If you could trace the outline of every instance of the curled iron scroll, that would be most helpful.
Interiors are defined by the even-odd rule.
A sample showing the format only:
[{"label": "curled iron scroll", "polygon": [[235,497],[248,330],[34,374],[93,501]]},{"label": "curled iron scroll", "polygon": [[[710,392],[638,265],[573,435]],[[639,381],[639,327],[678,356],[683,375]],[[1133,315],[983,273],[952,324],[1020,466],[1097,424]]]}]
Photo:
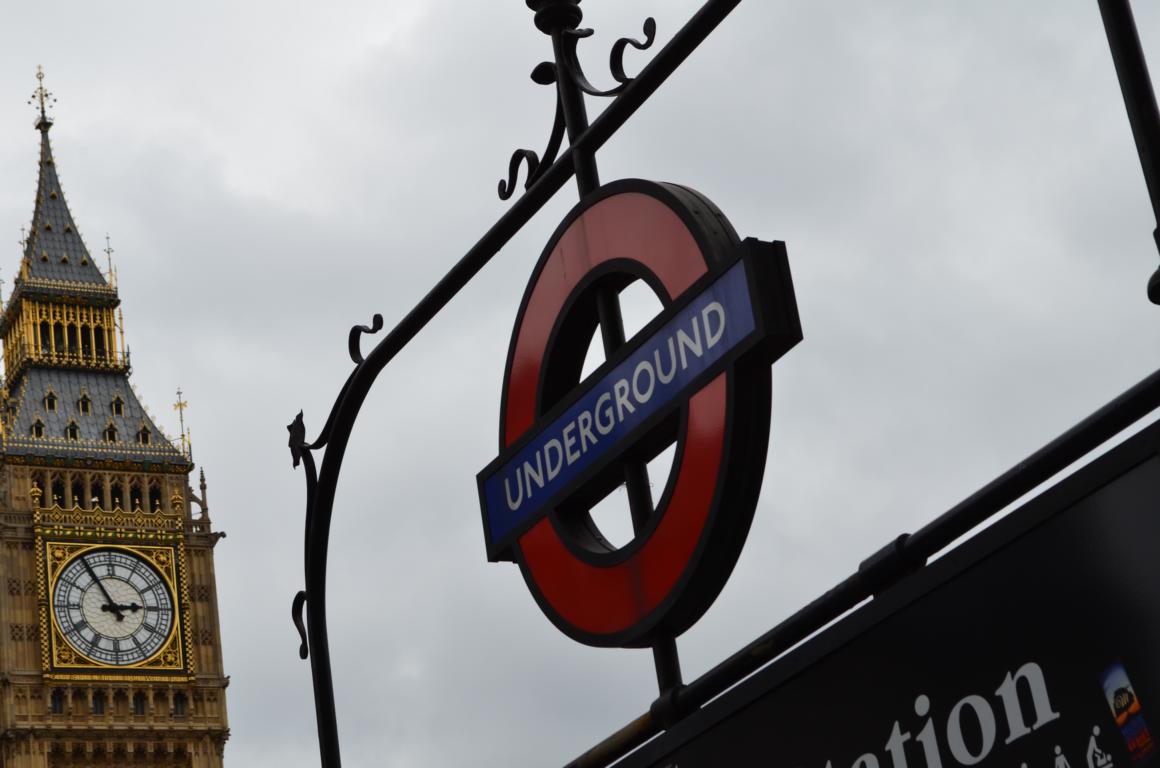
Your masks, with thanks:
[{"label": "curled iron scroll", "polygon": [[629,45],[638,50],[647,50],[654,44],[656,33],[656,23],[654,18],[648,17],[643,24],[644,41],[626,37],[620,38],[613,44],[610,54],[610,73],[618,85],[606,90],[599,88],[590,82],[584,72],[577,56],[577,45],[580,40],[594,35],[592,29],[564,30],[563,37],[564,66],[568,75],[580,90],[589,95],[599,97],[610,97],[618,95],[634,79],[626,74],[624,66],[624,55]]},{"label": "curled iron scroll", "polygon": [[[592,29],[567,29],[562,32],[561,60],[559,68],[554,62],[542,62],[533,69],[530,79],[543,86],[557,83],[562,67],[565,75],[585,94],[600,97],[613,97],[622,92],[634,79],[625,73],[624,54],[630,46],[638,50],[648,50],[656,39],[656,21],[650,16],[643,23],[644,40],[625,37],[618,39],[611,48],[609,64],[611,76],[618,84],[610,89],[600,89],[589,81],[582,68],[577,55],[578,41],[594,34]],[[523,147],[515,150],[510,157],[507,178],[499,180],[497,189],[500,200],[509,200],[515,192],[521,166],[526,166],[525,190],[531,187],[555,160],[561,147],[566,127],[562,102],[557,88],[555,115],[547,145],[542,155]]]},{"label": "curled iron scroll", "polygon": [[[538,180],[543,170],[549,167],[555,160],[562,143],[565,127],[562,103],[557,93],[554,119],[547,145],[542,156],[531,150],[521,148],[514,151],[510,159],[507,181],[501,179],[498,184],[498,195],[502,201],[511,198],[515,191],[521,164],[527,164],[527,176],[524,187],[529,188]],[[530,76],[533,81],[542,85],[554,85],[557,80],[557,69],[555,63],[544,61],[535,67]]]},{"label": "curled iron scroll", "polygon": [[361,337],[364,334],[372,335],[378,333],[383,327],[383,319],[381,314],[376,313],[373,317],[372,322],[372,326],[358,325],[354,326],[349,333],[348,342],[348,348],[351,359],[357,364],[361,364],[364,360],[360,347]]},{"label": "curled iron scroll", "polygon": [[306,631],[302,614],[303,608],[306,602],[307,596],[305,591],[299,591],[294,597],[291,609],[291,616],[294,624],[299,633],[301,640],[299,651],[300,658],[304,660],[308,658],[309,654],[309,650]]}]

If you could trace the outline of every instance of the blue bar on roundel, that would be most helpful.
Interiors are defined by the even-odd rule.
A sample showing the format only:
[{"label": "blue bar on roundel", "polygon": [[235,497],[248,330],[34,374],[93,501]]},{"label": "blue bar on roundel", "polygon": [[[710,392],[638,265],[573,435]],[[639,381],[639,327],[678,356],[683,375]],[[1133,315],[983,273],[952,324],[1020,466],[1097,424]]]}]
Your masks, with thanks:
[{"label": "blue bar on roundel", "polygon": [[743,261],[739,261],[650,336],[632,354],[593,383],[561,415],[543,427],[517,453],[484,480],[487,527],[491,542],[497,542],[548,512],[548,503],[603,457],[621,447],[627,437],[653,415],[671,406],[688,386],[746,340],[755,331],[756,321]]}]

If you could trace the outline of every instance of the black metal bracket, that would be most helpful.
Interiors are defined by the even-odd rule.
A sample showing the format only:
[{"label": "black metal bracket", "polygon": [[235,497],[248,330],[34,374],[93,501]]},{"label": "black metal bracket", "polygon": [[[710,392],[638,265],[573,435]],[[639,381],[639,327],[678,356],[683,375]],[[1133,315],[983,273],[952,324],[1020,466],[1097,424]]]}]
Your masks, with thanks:
[{"label": "black metal bracket", "polygon": [[[355,366],[343,384],[319,435],[313,442],[308,441],[302,412],[288,425],[289,447],[294,466],[304,465],[307,490],[304,553],[305,589],[294,597],[291,615],[302,641],[298,652],[310,660],[322,766],[326,768],[339,768],[341,761],[326,619],[326,575],[330,526],[336,488],[351,430],[369,390],[383,369],[574,175],[580,180],[582,191],[597,182],[593,156],[739,4],[742,0],[708,0],[635,77],[622,82],[623,67],[614,68],[613,76],[622,86],[599,116],[589,124],[574,96],[580,91],[572,77],[559,78],[560,50],[550,73],[542,64],[532,71],[535,82],[557,83],[557,109],[564,121],[557,120],[543,159],[529,151],[516,153],[510,165],[515,171],[499,191],[513,190],[520,164],[530,165],[526,191],[426,295],[364,356],[361,349],[362,336],[382,330],[382,319],[352,329],[347,343]],[[578,0],[526,0],[529,7],[536,12],[536,26],[553,37],[554,50],[567,45],[561,31],[576,28],[581,18]],[[655,649],[659,680],[681,683],[674,647]],[[614,62],[619,61],[625,49],[651,45],[646,27],[646,41],[629,41],[613,45]],[[563,130],[569,133],[569,147],[560,152]],[[313,452],[325,448],[321,461],[316,464]]]}]

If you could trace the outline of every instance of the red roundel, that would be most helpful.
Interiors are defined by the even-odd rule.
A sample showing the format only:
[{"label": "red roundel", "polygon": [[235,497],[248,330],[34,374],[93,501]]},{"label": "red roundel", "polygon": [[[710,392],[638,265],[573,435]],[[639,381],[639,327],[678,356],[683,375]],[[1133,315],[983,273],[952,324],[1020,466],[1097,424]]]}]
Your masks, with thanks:
[{"label": "red roundel", "polygon": [[[546,615],[565,633],[583,643],[601,646],[644,646],[686,631],[709,607],[727,580],[748,532],[762,479],[770,418],[770,355],[746,354],[731,360],[650,427],[615,462],[586,482],[584,490],[556,506],[522,532],[510,547],[527,583]],[[580,203],[562,223],[542,255],[526,291],[513,334],[505,377],[501,423],[501,450],[508,449],[530,433],[554,407],[576,390],[588,342],[598,325],[598,294],[614,294],[637,278],[648,282],[668,310],[694,287],[736,260],[740,244],[732,227],[712,203],[694,191],[674,185],[630,180],[606,185]],[[675,440],[676,450],[669,479],[647,524],[626,547],[614,548],[601,537],[587,512],[591,503],[623,481],[624,463],[647,461]]]}]

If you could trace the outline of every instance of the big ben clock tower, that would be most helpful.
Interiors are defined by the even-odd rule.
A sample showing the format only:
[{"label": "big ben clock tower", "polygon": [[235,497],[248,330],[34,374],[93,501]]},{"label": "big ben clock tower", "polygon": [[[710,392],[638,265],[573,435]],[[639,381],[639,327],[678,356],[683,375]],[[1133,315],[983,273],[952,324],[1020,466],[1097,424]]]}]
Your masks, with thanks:
[{"label": "big ben clock tower", "polygon": [[0,766],[7,768],[58,768],[110,766],[220,767],[228,731],[212,549],[222,535],[211,530],[203,475],[196,494],[189,481],[193,467],[186,441],[173,445],[148,415],[130,383],[119,296],[111,270],[102,273],[88,252],[65,201],[49,140],[51,95],[40,84],[34,94],[40,138],[39,175],[34,214],[11,295],[0,310],[5,375],[0,414],[0,662]]}]

